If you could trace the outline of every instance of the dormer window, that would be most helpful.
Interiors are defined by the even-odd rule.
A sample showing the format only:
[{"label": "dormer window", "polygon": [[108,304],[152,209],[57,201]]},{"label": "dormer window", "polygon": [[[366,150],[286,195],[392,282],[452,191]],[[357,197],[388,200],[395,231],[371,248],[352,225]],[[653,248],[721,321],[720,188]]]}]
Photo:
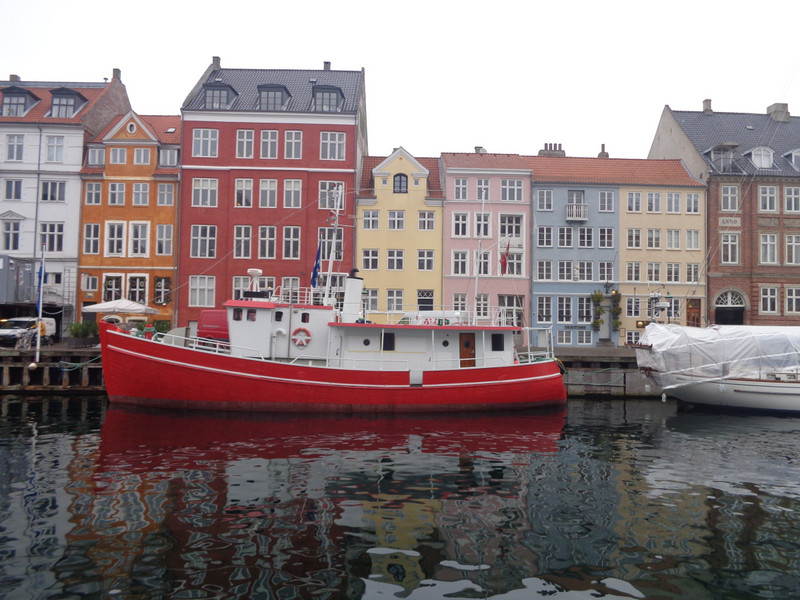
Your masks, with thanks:
[{"label": "dormer window", "polygon": [[290,96],[287,89],[282,86],[259,86],[259,109],[265,111],[281,111],[286,110]]},{"label": "dormer window", "polygon": [[792,165],[796,170],[800,171],[800,149],[791,152],[789,158]]},{"label": "dormer window", "polygon": [[343,96],[340,89],[333,87],[328,87],[318,86],[314,88],[314,110],[318,112],[340,112]]},{"label": "dormer window", "polygon": [[408,193],[408,176],[404,174],[395,174],[393,181],[393,193]]},{"label": "dormer window", "polygon": [[710,153],[711,161],[718,172],[729,172],[733,171],[734,155],[734,149],[739,145],[731,143],[732,144],[721,144],[711,149]]},{"label": "dormer window", "polygon": [[76,102],[76,95],[53,95],[50,117],[53,118],[70,118],[75,114]]},{"label": "dormer window", "polygon": [[26,110],[26,96],[19,94],[11,94],[5,93],[3,98],[2,111],[2,116],[9,117],[18,117],[23,116]]},{"label": "dormer window", "polygon": [[230,86],[223,84],[210,85],[205,87],[205,109],[212,110],[222,110],[229,109],[236,96],[236,92]]},{"label": "dormer window", "polygon": [[773,152],[771,149],[764,147],[755,148],[751,153],[751,160],[755,167],[759,169],[768,169],[772,168],[773,162]]}]

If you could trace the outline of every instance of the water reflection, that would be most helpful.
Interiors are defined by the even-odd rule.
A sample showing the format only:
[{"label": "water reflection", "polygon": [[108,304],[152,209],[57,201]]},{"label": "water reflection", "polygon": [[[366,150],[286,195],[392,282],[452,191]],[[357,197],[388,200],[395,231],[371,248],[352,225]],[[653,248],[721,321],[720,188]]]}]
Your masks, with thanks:
[{"label": "water reflection", "polygon": [[6,406],[0,430],[0,596],[27,598],[59,597],[180,598],[529,598],[543,595],[564,598],[786,598],[800,585],[798,419],[677,413],[675,404],[649,401],[571,402],[567,412],[458,417],[346,418],[280,417],[146,412],[66,402]]}]

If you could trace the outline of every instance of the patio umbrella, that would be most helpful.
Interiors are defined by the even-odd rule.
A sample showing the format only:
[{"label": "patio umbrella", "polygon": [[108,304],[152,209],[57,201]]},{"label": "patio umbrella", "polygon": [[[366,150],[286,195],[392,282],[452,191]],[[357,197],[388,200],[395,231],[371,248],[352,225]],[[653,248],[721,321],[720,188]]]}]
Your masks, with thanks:
[{"label": "patio umbrella", "polygon": [[128,314],[157,314],[157,310],[139,303],[125,299],[119,299],[87,306],[82,309],[82,312],[115,314],[119,313]]}]

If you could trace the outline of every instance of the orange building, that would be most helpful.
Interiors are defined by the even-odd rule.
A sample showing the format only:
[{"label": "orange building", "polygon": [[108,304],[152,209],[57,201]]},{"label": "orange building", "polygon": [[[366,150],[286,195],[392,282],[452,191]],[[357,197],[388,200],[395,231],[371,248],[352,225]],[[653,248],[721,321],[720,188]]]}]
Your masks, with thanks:
[{"label": "orange building", "polygon": [[[123,315],[124,320],[173,321],[173,286],[177,280],[177,201],[179,197],[179,182],[180,116],[142,116],[130,112],[115,119],[98,135],[88,142],[82,177],[81,243],[79,251],[79,276],[78,305],[81,311],[92,304],[124,298],[150,306],[159,312],[149,316]],[[83,313],[83,320],[95,318],[92,313]]]}]

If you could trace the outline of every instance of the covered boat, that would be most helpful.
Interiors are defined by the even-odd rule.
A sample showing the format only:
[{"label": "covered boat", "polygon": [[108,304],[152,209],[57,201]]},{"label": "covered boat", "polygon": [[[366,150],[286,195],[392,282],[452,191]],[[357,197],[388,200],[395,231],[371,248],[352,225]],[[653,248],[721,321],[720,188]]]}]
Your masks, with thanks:
[{"label": "covered boat", "polygon": [[635,346],[638,367],[668,394],[689,403],[742,409],[780,411],[800,411],[800,328],[771,326],[713,326],[701,328],[652,323],[647,326],[639,344]]},{"label": "covered boat", "polygon": [[311,412],[401,412],[473,411],[563,405],[567,400],[560,362],[553,356],[552,335],[536,334],[537,343],[546,338],[545,347],[519,347],[530,339],[531,332],[502,322],[502,317],[487,323],[454,311],[411,312],[395,323],[370,323],[362,314],[363,281],[353,273],[345,280],[343,293],[320,296],[313,288],[263,291],[256,287],[260,271],[251,269],[252,287],[244,299],[226,301],[229,341],[210,340],[187,335],[186,327],[149,339],[128,334],[107,323],[101,326],[102,361],[109,401],[146,406],[258,411]]}]

